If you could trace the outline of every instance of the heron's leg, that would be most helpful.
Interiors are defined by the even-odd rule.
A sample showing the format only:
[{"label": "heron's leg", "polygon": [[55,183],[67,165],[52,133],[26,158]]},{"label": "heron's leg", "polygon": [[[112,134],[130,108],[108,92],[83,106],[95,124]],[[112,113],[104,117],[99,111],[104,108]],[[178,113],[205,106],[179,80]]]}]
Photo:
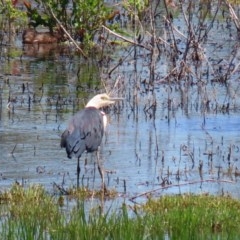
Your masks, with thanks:
[{"label": "heron's leg", "polygon": [[77,162],[77,188],[79,188],[79,183],[80,169],[80,157],[78,157]]},{"label": "heron's leg", "polygon": [[104,178],[104,171],[102,169],[100,162],[99,150],[97,150],[97,158],[98,170],[102,180],[102,185],[104,192],[106,192],[106,188]]}]

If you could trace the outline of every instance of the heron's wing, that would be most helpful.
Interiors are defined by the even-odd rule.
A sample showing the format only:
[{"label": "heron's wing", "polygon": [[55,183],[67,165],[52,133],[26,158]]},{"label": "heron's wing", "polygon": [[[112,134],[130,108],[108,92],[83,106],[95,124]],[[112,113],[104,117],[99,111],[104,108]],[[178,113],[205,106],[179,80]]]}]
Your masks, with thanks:
[{"label": "heron's wing", "polygon": [[66,148],[66,143],[67,145],[66,139],[68,135],[68,130],[66,130],[62,133],[61,137],[61,141],[60,144],[61,148]]},{"label": "heron's wing", "polygon": [[81,111],[77,118],[74,120],[78,119],[75,126],[79,131],[80,132],[81,140],[82,141],[84,142],[86,150],[90,152],[97,150],[101,143],[104,131],[103,120],[102,112],[97,109],[93,108],[85,108],[85,109]]},{"label": "heron's wing", "polygon": [[104,130],[103,125],[103,119],[102,115],[100,111],[94,108],[87,108],[74,115],[70,122],[69,121],[69,126],[67,130],[63,133],[61,142],[61,146],[66,148],[67,153],[69,158],[74,154],[75,156],[80,157],[82,153],[86,150],[90,152],[97,150],[101,143],[102,138]]}]

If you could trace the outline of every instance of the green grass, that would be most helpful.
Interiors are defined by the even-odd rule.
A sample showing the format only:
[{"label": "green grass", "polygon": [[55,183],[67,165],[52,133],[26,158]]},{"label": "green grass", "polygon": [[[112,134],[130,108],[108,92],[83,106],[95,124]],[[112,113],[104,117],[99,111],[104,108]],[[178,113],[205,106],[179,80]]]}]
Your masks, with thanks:
[{"label": "green grass", "polygon": [[217,197],[205,195],[182,195],[178,196],[165,196],[156,201],[150,200],[144,207],[145,212],[149,215],[154,214],[154,221],[161,221],[160,227],[163,233],[165,231],[171,236],[171,239],[220,239],[239,239],[240,235],[240,230],[239,226],[240,222],[240,201],[227,197]]},{"label": "green grass", "polygon": [[65,239],[161,239],[165,239],[166,234],[171,239],[239,239],[240,235],[240,201],[227,197],[217,197],[205,195],[189,195],[167,196],[162,197],[156,200],[150,200],[145,204],[139,207],[134,206],[134,212],[124,203],[120,209],[111,209],[103,215],[97,206],[95,209],[86,209],[85,204],[86,200],[79,200],[78,204],[69,211],[63,211],[60,205],[64,204],[62,198],[50,196],[41,186],[33,186],[25,189],[18,185],[14,185],[9,191],[0,194],[0,212],[1,216],[0,227],[0,239],[54,239],[58,240]]}]

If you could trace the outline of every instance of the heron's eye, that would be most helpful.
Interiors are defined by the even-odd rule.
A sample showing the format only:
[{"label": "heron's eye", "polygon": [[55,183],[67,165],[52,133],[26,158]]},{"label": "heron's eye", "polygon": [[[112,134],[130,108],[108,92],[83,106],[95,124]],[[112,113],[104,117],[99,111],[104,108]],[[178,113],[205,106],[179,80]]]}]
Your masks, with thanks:
[{"label": "heron's eye", "polygon": [[105,96],[102,96],[101,98],[102,100],[106,100],[109,99]]}]

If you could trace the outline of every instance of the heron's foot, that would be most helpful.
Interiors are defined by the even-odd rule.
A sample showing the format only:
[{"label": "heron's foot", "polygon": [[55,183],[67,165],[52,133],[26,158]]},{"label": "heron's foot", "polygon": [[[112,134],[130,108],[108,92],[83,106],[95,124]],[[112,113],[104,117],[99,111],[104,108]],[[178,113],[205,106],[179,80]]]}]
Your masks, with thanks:
[{"label": "heron's foot", "polygon": [[105,183],[103,183],[102,186],[102,188],[104,195],[107,195],[108,191]]}]

